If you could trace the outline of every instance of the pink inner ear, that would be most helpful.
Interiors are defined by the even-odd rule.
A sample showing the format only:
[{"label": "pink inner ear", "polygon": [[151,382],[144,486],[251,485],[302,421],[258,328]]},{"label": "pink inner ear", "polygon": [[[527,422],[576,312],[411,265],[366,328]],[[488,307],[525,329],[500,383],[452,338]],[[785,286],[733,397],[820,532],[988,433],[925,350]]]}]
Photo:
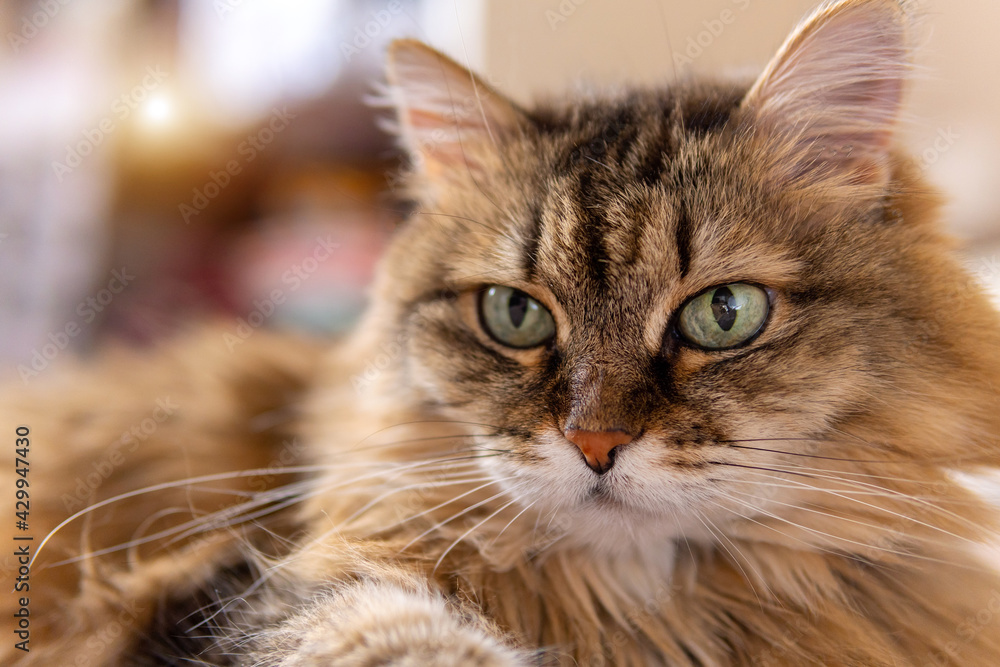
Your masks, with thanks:
[{"label": "pink inner ear", "polygon": [[792,34],[744,100],[744,107],[752,110],[759,124],[769,132],[785,136],[791,144],[793,158],[792,175],[814,174],[845,175],[854,183],[876,183],[885,180],[888,154],[901,106],[903,88],[909,68],[904,17],[896,2],[889,0],[845,0],[822,9]]},{"label": "pink inner ear", "polygon": [[414,109],[409,111],[407,115],[410,127],[417,129],[432,129],[441,127],[445,122],[439,114],[418,109]]},{"label": "pink inner ear", "polygon": [[478,169],[483,159],[483,151],[488,150],[496,136],[519,122],[522,116],[515,106],[466,69],[427,46],[411,40],[401,40],[390,49],[389,76],[393,98],[400,116],[401,137],[419,170],[429,173],[450,173],[458,169]]},{"label": "pink inner ear", "polygon": [[442,168],[453,170],[457,168],[470,168],[474,170],[480,168],[474,150],[469,150],[480,142],[485,134],[475,126],[462,123],[456,118],[442,118],[439,113],[418,109],[408,111],[409,132],[407,138],[407,144],[409,151],[415,158],[416,167],[440,177]]}]

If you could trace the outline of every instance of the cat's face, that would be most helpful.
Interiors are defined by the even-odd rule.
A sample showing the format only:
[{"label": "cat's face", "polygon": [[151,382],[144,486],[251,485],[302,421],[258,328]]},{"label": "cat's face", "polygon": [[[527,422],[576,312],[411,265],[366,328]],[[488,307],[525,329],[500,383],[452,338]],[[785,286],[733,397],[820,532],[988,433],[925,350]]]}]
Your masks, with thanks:
[{"label": "cat's face", "polygon": [[[907,390],[912,378],[901,367],[921,351],[912,341],[935,334],[934,284],[915,268],[931,237],[898,209],[898,183],[888,150],[906,65],[900,15],[893,2],[857,2],[852,10],[818,18],[800,30],[752,89],[690,83],[522,112],[448,61],[413,42],[399,45],[394,56],[404,135],[420,159],[414,188],[421,206],[388,257],[381,294],[395,303],[394,324],[408,342],[406,377],[432,407],[451,419],[483,425],[482,446],[500,453],[483,461],[519,500],[555,517],[585,542],[613,547],[624,538],[651,532],[664,537],[711,535],[709,524],[765,514],[796,492],[794,478],[776,495],[774,470],[788,471],[789,455],[819,451],[858,424],[881,423],[895,409],[890,393]],[[920,362],[946,373],[950,360],[923,356]]]}]

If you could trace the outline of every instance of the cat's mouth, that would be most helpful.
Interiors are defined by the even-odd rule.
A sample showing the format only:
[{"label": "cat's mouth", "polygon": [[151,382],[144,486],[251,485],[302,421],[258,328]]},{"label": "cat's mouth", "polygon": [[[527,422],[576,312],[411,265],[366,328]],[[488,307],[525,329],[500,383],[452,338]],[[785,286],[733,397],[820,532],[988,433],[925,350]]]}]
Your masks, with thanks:
[{"label": "cat's mouth", "polygon": [[587,491],[585,498],[587,503],[603,507],[622,507],[623,503],[614,491],[608,477],[601,477],[591,484]]}]

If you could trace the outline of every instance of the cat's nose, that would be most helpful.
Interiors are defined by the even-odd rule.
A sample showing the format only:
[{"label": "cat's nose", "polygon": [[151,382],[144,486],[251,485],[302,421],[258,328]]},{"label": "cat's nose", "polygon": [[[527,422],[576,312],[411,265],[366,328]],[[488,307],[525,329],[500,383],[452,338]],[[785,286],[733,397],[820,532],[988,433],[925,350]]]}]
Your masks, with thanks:
[{"label": "cat's nose", "polygon": [[619,446],[625,445],[633,441],[633,436],[621,430],[592,431],[569,428],[564,431],[564,435],[567,439],[578,447],[583,454],[587,464],[596,474],[603,474],[612,468],[615,460],[616,450]]}]

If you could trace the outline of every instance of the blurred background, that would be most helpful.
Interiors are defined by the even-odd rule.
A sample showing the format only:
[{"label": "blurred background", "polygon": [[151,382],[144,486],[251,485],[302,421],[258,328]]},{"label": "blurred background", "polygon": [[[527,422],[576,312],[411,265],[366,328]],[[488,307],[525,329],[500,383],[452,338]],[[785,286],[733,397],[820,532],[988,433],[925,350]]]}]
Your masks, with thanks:
[{"label": "blurred background", "polygon": [[[559,94],[577,83],[663,83],[691,71],[753,76],[764,66],[793,25],[817,3],[813,0],[193,0],[6,0],[0,3],[0,354],[0,363],[29,381],[71,351],[85,351],[107,337],[145,344],[168,335],[195,318],[223,317],[238,337],[262,326],[336,333],[351,325],[362,308],[373,265],[402,213],[393,192],[400,170],[394,144],[376,125],[388,113],[364,103],[380,79],[385,44],[397,36],[417,36],[479,71],[520,102]],[[972,273],[1000,295],[1000,39],[1000,4],[992,0],[927,0],[919,33],[918,77],[910,93],[905,139],[931,177],[948,195],[950,228],[962,241]]]}]

